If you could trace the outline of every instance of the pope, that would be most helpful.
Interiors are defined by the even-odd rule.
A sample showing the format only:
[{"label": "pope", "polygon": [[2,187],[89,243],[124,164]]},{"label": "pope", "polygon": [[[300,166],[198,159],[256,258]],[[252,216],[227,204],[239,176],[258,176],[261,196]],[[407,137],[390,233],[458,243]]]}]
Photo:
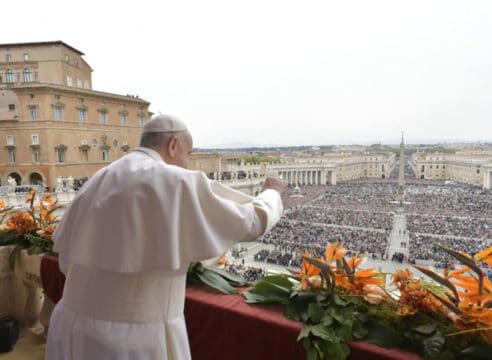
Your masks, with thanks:
[{"label": "pope", "polygon": [[265,177],[262,193],[255,197],[248,196],[207,178],[203,172],[187,170],[187,161],[193,147],[192,138],[184,122],[173,116],[156,114],[144,126],[139,147],[96,173],[81,189],[64,215],[53,236],[54,250],[58,252],[61,271],[67,275],[63,297],[56,306],[50,321],[46,354],[47,360],[112,359],[191,359],[190,351],[183,312],[184,308],[186,273],[189,263],[219,256],[238,242],[252,241],[269,231],[279,219],[283,211],[280,195],[286,185],[276,176]]}]

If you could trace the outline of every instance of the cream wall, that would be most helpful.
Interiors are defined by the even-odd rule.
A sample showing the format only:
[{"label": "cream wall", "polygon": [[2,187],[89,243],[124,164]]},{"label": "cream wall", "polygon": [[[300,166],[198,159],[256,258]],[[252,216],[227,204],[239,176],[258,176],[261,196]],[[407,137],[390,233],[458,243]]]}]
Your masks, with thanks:
[{"label": "cream wall", "polygon": [[425,154],[417,153],[412,155],[412,160],[417,170],[416,174],[417,178],[439,180],[451,180],[476,186],[482,186],[485,182],[485,176],[486,170],[484,166],[492,160],[492,154],[486,153],[465,154],[461,155],[433,154]]}]

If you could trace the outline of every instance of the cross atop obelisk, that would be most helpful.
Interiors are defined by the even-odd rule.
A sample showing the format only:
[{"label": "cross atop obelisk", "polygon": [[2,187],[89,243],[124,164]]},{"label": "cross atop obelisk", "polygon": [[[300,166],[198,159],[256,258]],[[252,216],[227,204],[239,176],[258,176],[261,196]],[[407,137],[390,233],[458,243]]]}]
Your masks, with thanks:
[{"label": "cross atop obelisk", "polygon": [[399,170],[399,178],[398,197],[398,201],[401,205],[405,202],[404,181],[405,164],[404,151],[404,135],[402,131],[402,136],[400,145],[400,149]]}]

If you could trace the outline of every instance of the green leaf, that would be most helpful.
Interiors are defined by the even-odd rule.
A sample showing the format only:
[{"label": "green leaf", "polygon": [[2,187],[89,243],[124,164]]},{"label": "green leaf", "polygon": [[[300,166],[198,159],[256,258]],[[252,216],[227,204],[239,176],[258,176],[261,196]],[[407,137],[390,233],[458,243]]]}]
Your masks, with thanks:
[{"label": "green leaf", "polygon": [[324,354],[325,352],[325,359],[336,360],[345,360],[350,354],[350,349],[346,343],[335,342],[331,342],[329,343],[325,343]]},{"label": "green leaf", "polygon": [[297,342],[298,341],[304,338],[308,338],[311,332],[311,330],[312,326],[308,325],[305,325],[301,330],[297,338]]},{"label": "green leaf", "polygon": [[12,270],[14,270],[17,257],[20,252],[21,248],[22,250],[22,245],[17,245],[11,252],[9,258],[9,268]]},{"label": "green leaf", "polygon": [[473,270],[481,277],[483,277],[483,272],[475,262],[474,260],[454,250],[440,244],[436,243],[435,245],[436,245],[445,251],[450,255],[454,257],[459,261]]},{"label": "green leaf", "polygon": [[386,325],[370,320],[366,324],[366,328],[368,332],[366,337],[363,338],[363,341],[384,347],[391,348],[395,348],[400,346],[403,341],[402,337],[398,335],[396,331],[392,328]]},{"label": "green leaf", "polygon": [[248,284],[244,279],[236,275],[230,273],[221,269],[214,267],[205,267],[210,271],[212,271],[216,273],[222,277],[230,283],[231,285],[236,286],[244,286]]},{"label": "green leaf", "polygon": [[303,340],[303,344],[306,351],[307,359],[308,360],[317,360],[322,359],[322,354],[316,342],[310,342],[312,341],[308,338],[304,338]]},{"label": "green leaf", "polygon": [[323,318],[322,324],[325,326],[329,326],[333,324],[334,319],[333,318],[331,315],[325,315]]},{"label": "green leaf", "polygon": [[266,296],[265,295],[247,292],[242,294],[245,298],[245,302],[247,303],[254,304],[252,303],[261,304],[285,304],[289,301],[284,297]]},{"label": "green leaf", "polygon": [[334,300],[335,304],[339,305],[340,306],[345,306],[349,303],[347,301],[338,295],[336,294],[334,294]]},{"label": "green leaf", "polygon": [[459,295],[458,295],[456,287],[450,282],[447,279],[440,276],[431,270],[428,269],[424,267],[418,265],[414,265],[415,269],[416,268],[423,273],[442,285],[448,288],[452,291],[455,298],[455,299],[459,299]]},{"label": "green leaf", "polygon": [[426,324],[420,325],[412,329],[415,331],[423,335],[429,335],[433,334],[436,330],[436,325],[433,323],[429,323],[431,324]]},{"label": "green leaf", "polygon": [[331,341],[338,339],[338,336],[334,334],[333,330],[329,328],[327,328],[320,324],[316,325],[311,328],[311,333],[315,336],[316,336],[324,340]]},{"label": "green leaf", "polygon": [[359,339],[363,339],[368,333],[367,329],[360,323],[355,323],[353,328],[352,335],[354,338]]},{"label": "green leaf", "polygon": [[272,275],[264,278],[255,283],[255,285],[246,293],[244,295],[248,303],[286,303],[288,302],[292,292],[292,283],[284,277],[277,275]]},{"label": "green leaf", "polygon": [[323,310],[319,304],[315,303],[310,303],[308,306],[308,313],[311,320],[315,323],[321,322],[320,321],[323,315]]},{"label": "green leaf", "polygon": [[435,334],[430,337],[423,340],[423,343],[427,353],[431,355],[439,355],[445,342],[445,339],[443,335],[438,331]]},{"label": "green leaf", "polygon": [[211,271],[207,271],[206,269],[201,273],[197,273],[197,277],[205,284],[210,286],[225,294],[236,294],[239,292],[235,288],[230,285],[226,280],[219,275]]},{"label": "green leaf", "polygon": [[461,353],[464,357],[465,359],[488,360],[490,359],[492,351],[492,347],[491,346],[484,343],[479,343],[470,346],[461,351]]}]

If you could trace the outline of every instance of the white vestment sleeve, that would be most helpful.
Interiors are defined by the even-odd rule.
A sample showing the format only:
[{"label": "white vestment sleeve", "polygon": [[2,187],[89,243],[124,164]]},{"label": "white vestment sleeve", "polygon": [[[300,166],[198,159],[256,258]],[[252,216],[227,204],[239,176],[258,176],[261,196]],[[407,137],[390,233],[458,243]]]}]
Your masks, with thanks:
[{"label": "white vestment sleeve", "polygon": [[185,170],[138,152],[132,152],[100,171],[85,185],[64,215],[54,234],[55,249],[59,254],[60,265],[64,272],[70,264],[90,266],[105,270],[130,273],[146,271],[175,270],[185,268],[189,262],[208,259],[221,255],[236,243],[254,240],[269,230],[281,217],[282,205],[279,193],[274,190],[266,190],[255,198],[208,179],[203,172]]}]

